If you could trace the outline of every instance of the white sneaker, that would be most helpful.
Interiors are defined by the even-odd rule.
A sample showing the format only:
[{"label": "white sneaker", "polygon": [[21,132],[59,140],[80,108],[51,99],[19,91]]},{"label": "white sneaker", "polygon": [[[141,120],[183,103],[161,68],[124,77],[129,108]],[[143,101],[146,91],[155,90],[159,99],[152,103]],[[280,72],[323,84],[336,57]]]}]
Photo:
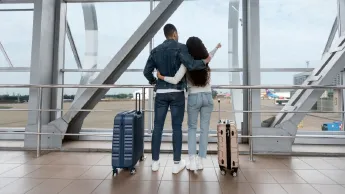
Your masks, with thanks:
[{"label": "white sneaker", "polygon": [[179,173],[181,171],[185,168],[186,164],[185,160],[181,159],[181,160],[178,164],[174,164],[172,168],[172,173],[175,174]]},{"label": "white sneaker", "polygon": [[196,155],[191,155],[189,158],[190,162],[189,166],[189,170],[193,171],[197,170],[197,166]]},{"label": "white sneaker", "polygon": [[152,166],[152,171],[154,171],[154,172],[159,170],[160,164],[159,159],[158,161],[154,161],[153,160],[152,165],[151,168]]},{"label": "white sneaker", "polygon": [[186,169],[189,170],[190,168],[190,159],[188,158],[186,158]]},{"label": "white sneaker", "polygon": [[204,169],[203,162],[203,158],[202,158],[198,156],[197,159],[196,163],[198,171],[199,170],[203,170]]}]

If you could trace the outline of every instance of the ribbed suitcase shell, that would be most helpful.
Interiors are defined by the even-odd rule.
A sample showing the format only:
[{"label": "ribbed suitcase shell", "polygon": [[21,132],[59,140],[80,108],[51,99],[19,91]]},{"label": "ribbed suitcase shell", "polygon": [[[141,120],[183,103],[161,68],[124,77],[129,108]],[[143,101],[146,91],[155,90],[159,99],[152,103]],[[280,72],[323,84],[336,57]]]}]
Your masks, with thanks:
[{"label": "ribbed suitcase shell", "polygon": [[236,177],[239,165],[238,143],[238,135],[236,126],[234,122],[232,121],[226,120],[222,120],[217,126],[218,148],[218,158],[219,166],[223,175],[224,174],[226,173],[225,169],[228,169],[232,171],[232,175]]},{"label": "ribbed suitcase shell", "polygon": [[118,113],[114,119],[114,124],[112,146],[112,166],[115,174],[117,172],[116,168],[127,168],[130,170],[135,169],[134,167],[137,163],[143,156],[144,142],[144,121],[142,112],[132,110],[134,111],[129,111]]}]

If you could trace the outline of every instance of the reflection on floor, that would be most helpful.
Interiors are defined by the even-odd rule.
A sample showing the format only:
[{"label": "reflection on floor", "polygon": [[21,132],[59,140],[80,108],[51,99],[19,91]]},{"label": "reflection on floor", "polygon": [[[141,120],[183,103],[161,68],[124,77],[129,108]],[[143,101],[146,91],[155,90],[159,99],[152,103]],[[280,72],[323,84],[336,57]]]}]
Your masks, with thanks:
[{"label": "reflection on floor", "polygon": [[25,193],[32,194],[50,194],[55,193],[72,194],[119,194],[123,193],[130,194],[159,193],[170,194],[204,194],[215,193],[234,194],[266,194],[270,193],[279,194],[345,194],[345,157],[290,157],[286,156],[274,157],[256,157],[256,163],[249,162],[247,156],[240,156],[240,170],[237,177],[233,177],[228,174],[224,176],[220,174],[216,155],[209,155],[205,163],[205,169],[196,173],[185,170],[177,175],[171,174],[172,156],[168,154],[161,154],[161,169],[154,173],[150,170],[151,156],[147,153],[147,159],[137,165],[137,171],[136,175],[130,175],[128,171],[120,171],[118,176],[112,177],[111,157],[110,153],[87,153],[65,152],[52,152],[35,159],[34,152],[10,151],[0,151],[0,194],[14,193],[19,194]]}]

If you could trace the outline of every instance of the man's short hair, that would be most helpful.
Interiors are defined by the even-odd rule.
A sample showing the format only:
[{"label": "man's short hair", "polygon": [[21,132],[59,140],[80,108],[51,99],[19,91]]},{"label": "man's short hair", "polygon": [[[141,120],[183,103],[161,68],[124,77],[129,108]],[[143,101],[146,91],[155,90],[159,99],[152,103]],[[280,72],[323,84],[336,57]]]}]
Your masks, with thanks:
[{"label": "man's short hair", "polygon": [[176,32],[177,32],[177,31],[176,27],[172,24],[166,24],[164,27],[164,34],[166,38],[173,36],[173,33]]}]

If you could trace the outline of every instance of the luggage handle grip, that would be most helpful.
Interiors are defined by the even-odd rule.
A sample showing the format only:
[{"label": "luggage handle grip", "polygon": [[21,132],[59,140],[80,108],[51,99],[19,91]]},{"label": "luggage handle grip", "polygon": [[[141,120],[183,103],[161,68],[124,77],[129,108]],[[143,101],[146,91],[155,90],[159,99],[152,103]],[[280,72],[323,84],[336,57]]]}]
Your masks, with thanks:
[{"label": "luggage handle grip", "polygon": [[[136,98],[135,103],[135,109],[137,112],[140,111],[141,107],[140,105],[141,97],[140,93],[136,93],[136,97],[135,100]],[[139,97],[139,102],[138,99],[138,95]],[[139,110],[138,108],[139,105]]]}]

